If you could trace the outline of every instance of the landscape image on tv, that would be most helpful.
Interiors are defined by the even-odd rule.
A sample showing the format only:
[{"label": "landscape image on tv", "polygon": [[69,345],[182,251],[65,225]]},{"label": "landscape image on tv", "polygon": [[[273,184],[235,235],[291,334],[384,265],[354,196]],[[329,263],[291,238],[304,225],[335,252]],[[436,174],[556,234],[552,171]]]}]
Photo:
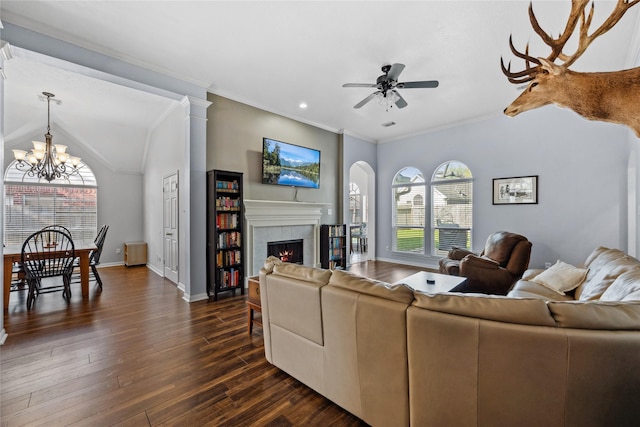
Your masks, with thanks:
[{"label": "landscape image on tv", "polygon": [[263,138],[263,184],[274,184],[288,186],[315,188],[319,188],[320,178],[320,151],[274,140],[267,138]]}]

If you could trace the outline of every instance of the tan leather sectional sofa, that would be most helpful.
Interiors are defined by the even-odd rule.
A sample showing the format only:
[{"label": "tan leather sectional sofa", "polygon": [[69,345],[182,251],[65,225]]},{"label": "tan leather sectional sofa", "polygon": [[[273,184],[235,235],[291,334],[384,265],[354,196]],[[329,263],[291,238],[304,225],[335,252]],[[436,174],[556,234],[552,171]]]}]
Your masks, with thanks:
[{"label": "tan leather sectional sofa", "polygon": [[268,259],[260,273],[260,285],[266,358],[271,363],[373,426],[612,426],[639,425],[640,421],[640,273],[640,262],[620,251],[598,247],[585,263],[586,278],[578,288],[564,295],[534,282],[542,270],[529,270],[506,297],[475,294],[422,294],[402,285],[393,285],[359,277],[343,271],[331,271],[283,263],[274,258]]}]

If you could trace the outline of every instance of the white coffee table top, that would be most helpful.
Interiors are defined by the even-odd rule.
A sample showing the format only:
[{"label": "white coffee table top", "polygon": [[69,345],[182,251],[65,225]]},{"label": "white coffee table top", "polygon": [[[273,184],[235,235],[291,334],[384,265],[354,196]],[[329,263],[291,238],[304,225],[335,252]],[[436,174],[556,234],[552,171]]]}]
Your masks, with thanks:
[{"label": "white coffee table top", "polygon": [[[428,293],[434,293],[447,292],[467,279],[465,277],[453,276],[430,272],[425,271],[421,271],[396,282],[398,284],[405,284],[415,290]],[[435,283],[427,283],[427,280],[431,281],[435,281]]]}]

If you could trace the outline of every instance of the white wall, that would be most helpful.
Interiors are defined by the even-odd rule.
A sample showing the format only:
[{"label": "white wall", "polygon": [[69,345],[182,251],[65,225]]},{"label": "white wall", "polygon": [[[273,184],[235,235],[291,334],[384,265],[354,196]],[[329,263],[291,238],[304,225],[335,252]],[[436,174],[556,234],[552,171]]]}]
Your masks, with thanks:
[{"label": "white wall", "polygon": [[[163,178],[179,171],[179,208],[182,209],[184,204],[185,180],[184,170],[185,156],[185,134],[184,130],[185,114],[184,106],[177,102],[163,116],[158,118],[157,125],[149,134],[143,182],[143,195],[142,204],[144,211],[144,240],[148,246],[148,265],[160,274],[164,276],[164,262],[163,187]],[[182,226],[179,230],[179,245],[185,240],[184,229]],[[184,248],[181,248],[179,263],[181,267],[185,264]],[[183,269],[179,268],[179,282],[184,284],[184,278],[180,276]]]},{"label": "white wall", "polygon": [[[627,249],[627,196],[628,132],[623,126],[585,120],[571,111],[549,106],[511,118],[503,116],[378,145],[378,258],[432,266],[437,265],[437,258],[394,253],[387,249],[392,247],[391,214],[392,205],[391,182],[396,172],[405,166],[416,166],[428,180],[437,166],[448,160],[460,160],[470,168],[474,177],[474,226],[471,245],[476,252],[481,250],[488,235],[494,231],[505,230],[523,234],[534,243],[530,266],[539,267],[559,259],[579,265],[597,245]],[[492,178],[539,175],[539,203],[535,205],[492,205]]]}]

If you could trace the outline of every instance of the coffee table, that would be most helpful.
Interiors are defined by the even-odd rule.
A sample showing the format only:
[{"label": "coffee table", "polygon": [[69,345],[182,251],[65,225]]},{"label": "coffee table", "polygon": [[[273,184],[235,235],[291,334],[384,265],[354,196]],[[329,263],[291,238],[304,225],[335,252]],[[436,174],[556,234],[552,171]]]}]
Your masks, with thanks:
[{"label": "coffee table", "polygon": [[[452,276],[438,273],[423,271],[414,274],[396,282],[396,284],[404,284],[415,290],[428,293],[434,293],[447,292],[465,281],[466,277]],[[435,283],[431,283],[432,279]]]}]

